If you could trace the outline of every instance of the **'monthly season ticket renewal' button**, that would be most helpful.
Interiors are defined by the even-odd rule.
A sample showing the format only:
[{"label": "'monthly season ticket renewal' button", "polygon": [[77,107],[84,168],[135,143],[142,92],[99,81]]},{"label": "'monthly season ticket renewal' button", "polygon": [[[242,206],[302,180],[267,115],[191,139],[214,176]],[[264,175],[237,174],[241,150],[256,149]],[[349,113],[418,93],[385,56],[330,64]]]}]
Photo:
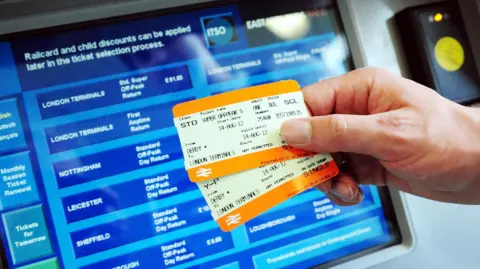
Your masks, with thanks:
[{"label": "'monthly season ticket renewal' button", "polygon": [[35,178],[32,168],[29,152],[22,152],[11,155],[0,157],[0,210],[10,208],[39,200]]}]

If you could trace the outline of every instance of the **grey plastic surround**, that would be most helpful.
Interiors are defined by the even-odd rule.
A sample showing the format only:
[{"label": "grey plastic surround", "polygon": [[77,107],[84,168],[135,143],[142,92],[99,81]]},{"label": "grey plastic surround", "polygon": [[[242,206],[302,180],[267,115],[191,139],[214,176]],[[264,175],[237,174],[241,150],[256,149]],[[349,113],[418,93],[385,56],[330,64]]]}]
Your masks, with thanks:
[{"label": "grey plastic surround", "polygon": [[[44,10],[36,15],[19,11],[20,17],[13,16],[3,17],[6,12],[0,14],[0,35],[10,33],[80,22],[148,11],[212,1],[213,0],[177,0],[173,1],[165,0],[132,0],[130,1],[101,1],[102,5],[95,5],[88,1],[83,6],[80,1],[67,7],[59,1],[52,1],[48,10]],[[404,194],[392,189],[391,194],[396,216],[398,220],[403,240],[400,245],[393,246],[333,267],[337,269],[362,268],[368,268],[409,253],[416,245],[415,235]],[[368,40],[364,40],[361,30],[358,14],[354,9],[359,7],[358,0],[338,0],[341,17],[352,54],[355,67],[369,66],[369,62],[366,56],[368,47]],[[18,1],[8,4],[0,4],[0,9],[11,9],[10,14],[19,8],[28,8],[30,1]],[[376,0],[361,1],[362,5]],[[400,73],[400,68],[391,71]],[[59,3],[56,9],[55,2]],[[399,66],[398,61],[395,66]]]}]

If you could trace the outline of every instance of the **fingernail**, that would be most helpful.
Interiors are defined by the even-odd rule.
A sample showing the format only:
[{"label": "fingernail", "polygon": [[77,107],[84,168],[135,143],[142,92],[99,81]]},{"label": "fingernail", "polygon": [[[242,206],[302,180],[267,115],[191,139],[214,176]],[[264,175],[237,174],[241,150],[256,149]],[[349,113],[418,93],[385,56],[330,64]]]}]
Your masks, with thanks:
[{"label": "fingernail", "polygon": [[296,145],[309,144],[311,140],[312,134],[312,128],[310,122],[302,120],[288,120],[282,124],[281,129],[281,135],[287,144]]},{"label": "fingernail", "polygon": [[359,202],[362,202],[364,199],[364,194],[361,190],[359,194],[360,196]]},{"label": "fingernail", "polygon": [[358,195],[349,184],[341,182],[335,182],[332,186],[331,192],[343,200],[348,202],[351,201],[355,200],[356,196]]}]

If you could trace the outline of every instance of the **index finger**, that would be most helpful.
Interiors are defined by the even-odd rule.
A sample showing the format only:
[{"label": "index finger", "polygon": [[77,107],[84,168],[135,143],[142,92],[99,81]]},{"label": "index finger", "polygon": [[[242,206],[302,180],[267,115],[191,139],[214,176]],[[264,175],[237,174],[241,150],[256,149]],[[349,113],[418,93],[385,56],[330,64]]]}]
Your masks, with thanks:
[{"label": "index finger", "polygon": [[[313,115],[318,116],[328,115],[333,113],[340,114],[345,114],[368,115],[372,110],[372,103],[370,99],[372,98],[372,92],[378,81],[389,81],[384,77],[394,77],[390,73],[374,68],[361,68],[343,75],[315,83],[304,88],[303,92],[306,103]],[[378,75],[381,71],[383,79]],[[382,88],[382,85],[376,85]]]}]

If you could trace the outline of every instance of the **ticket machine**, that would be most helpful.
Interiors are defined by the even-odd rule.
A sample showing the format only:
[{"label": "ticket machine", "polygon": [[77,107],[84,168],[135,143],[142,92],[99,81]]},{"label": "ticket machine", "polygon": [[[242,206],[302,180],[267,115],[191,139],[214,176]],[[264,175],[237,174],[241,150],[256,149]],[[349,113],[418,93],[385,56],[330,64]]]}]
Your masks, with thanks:
[{"label": "ticket machine", "polygon": [[[294,79],[303,86],[371,64],[355,14],[353,0],[315,0],[275,1],[145,1],[50,1],[38,6],[33,2],[1,1],[0,6],[0,212],[1,261],[4,268],[41,269],[174,268],[366,268],[408,253],[414,248],[416,239],[403,194],[387,188],[363,186],[365,201],[357,207],[339,207],[317,190],[309,190],[272,209],[230,233],[222,232],[212,218],[209,208],[195,185],[188,180],[171,110],[176,103],[279,80]],[[279,61],[277,55],[288,55]]]}]

